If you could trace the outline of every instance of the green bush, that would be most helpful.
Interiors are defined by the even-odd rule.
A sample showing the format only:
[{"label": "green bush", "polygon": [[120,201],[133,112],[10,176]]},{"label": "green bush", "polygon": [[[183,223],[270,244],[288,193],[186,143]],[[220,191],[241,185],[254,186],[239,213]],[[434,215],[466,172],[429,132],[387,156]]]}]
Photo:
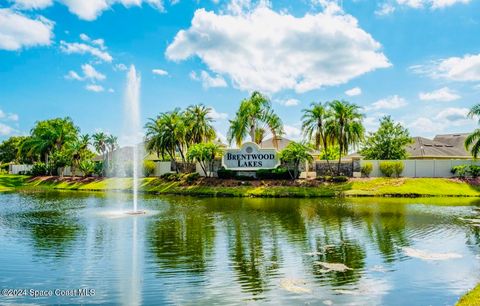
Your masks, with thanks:
[{"label": "green bush", "polygon": [[94,171],[93,173],[99,176],[103,176],[103,162],[95,162]]},{"label": "green bush", "polygon": [[394,174],[396,177],[400,177],[404,169],[404,165],[403,162],[397,161],[398,162],[393,162]]},{"label": "green bush", "polygon": [[480,166],[474,165],[470,165],[469,169],[468,171],[470,175],[474,178],[476,178],[480,176]]},{"label": "green bush", "polygon": [[369,162],[365,163],[361,166],[361,174],[366,177],[369,177],[371,173],[373,170],[373,164]]},{"label": "green bush", "polygon": [[289,174],[287,169],[283,167],[278,167],[274,169],[260,169],[256,171],[256,178],[261,179],[286,179],[290,179],[290,174]]},{"label": "green bush", "polygon": [[162,175],[161,174],[160,178],[167,181],[180,181],[181,179],[181,174],[173,173],[166,173]]},{"label": "green bush", "polygon": [[234,171],[225,169],[224,166],[217,171],[218,178],[223,179],[234,179],[236,177],[236,173]]},{"label": "green bush", "polygon": [[83,160],[79,163],[79,167],[80,171],[82,171],[85,177],[91,176],[95,171],[95,166],[96,166],[95,162],[94,162],[90,160]]},{"label": "green bush", "polygon": [[143,168],[144,176],[147,177],[148,177],[154,174],[156,166],[154,161],[149,160],[145,160],[143,163]]},{"label": "green bush", "polygon": [[451,169],[451,173],[461,178],[465,178],[467,176],[468,172],[468,166],[466,165],[457,165],[459,166],[455,166]]},{"label": "green bush", "polygon": [[346,182],[348,181],[348,177],[346,176],[335,176],[332,178],[332,182],[337,183]]},{"label": "green bush", "polygon": [[30,171],[30,174],[34,176],[43,176],[47,174],[48,170],[46,164],[42,162],[39,162],[35,163]]},{"label": "green bush", "polygon": [[316,179],[322,182],[330,182],[334,179],[333,178],[332,176],[325,175],[327,176],[318,176]]},{"label": "green bush", "polygon": [[381,171],[383,175],[387,177],[391,177],[394,175],[395,171],[395,167],[394,162],[386,161],[388,162],[380,162],[380,173]]},{"label": "green bush", "polygon": [[191,184],[198,180],[200,176],[199,173],[195,172],[193,173],[185,174],[184,177],[185,182],[188,182],[186,183]]}]

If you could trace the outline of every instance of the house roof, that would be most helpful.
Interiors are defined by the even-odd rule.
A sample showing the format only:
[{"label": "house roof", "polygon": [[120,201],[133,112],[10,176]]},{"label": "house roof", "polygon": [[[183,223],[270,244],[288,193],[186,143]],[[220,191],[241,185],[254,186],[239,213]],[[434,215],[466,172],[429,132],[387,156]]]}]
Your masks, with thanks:
[{"label": "house roof", "polygon": [[464,144],[465,139],[468,134],[450,134],[446,135],[436,135],[433,140],[421,137],[414,137],[414,143],[406,147],[410,159],[423,158],[471,158],[471,154],[465,149]]},{"label": "house roof", "polygon": [[[118,148],[113,151],[108,153],[108,158],[111,159],[112,157],[117,160],[121,161],[132,160],[133,158],[133,147],[131,146],[128,146],[124,147]],[[151,153],[145,152],[144,155],[144,160],[148,160],[157,161],[162,159],[155,153]],[[101,154],[94,157],[93,160],[99,162],[99,161],[103,161],[103,157]]]},{"label": "house roof", "polygon": [[282,137],[274,137],[276,138],[271,137],[261,142],[259,145],[262,148],[273,148],[278,150],[282,150],[286,147],[289,146],[287,145],[293,141]]}]

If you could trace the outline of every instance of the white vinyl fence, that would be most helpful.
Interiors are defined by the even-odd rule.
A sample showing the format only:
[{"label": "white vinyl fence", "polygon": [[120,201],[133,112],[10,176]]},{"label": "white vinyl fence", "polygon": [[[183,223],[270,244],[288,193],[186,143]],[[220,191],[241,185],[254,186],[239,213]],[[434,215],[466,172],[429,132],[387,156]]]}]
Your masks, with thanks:
[{"label": "white vinyl fence", "polygon": [[14,164],[10,165],[9,166],[9,174],[24,174],[32,169],[33,165],[24,164],[16,165],[12,165]]},{"label": "white vinyl fence", "polygon": [[158,177],[164,174],[175,172],[171,170],[171,161],[162,161],[160,162],[155,162],[156,168],[155,166],[154,176],[156,176]]},{"label": "white vinyl fence", "polygon": [[[400,160],[404,165],[404,169],[401,176],[406,177],[420,177],[447,178],[455,176],[451,173],[451,169],[455,166],[462,165],[480,165],[480,161],[470,160]],[[361,160],[360,162],[362,167],[366,163],[371,163],[373,166],[373,171],[371,172],[370,177],[382,177],[383,175],[380,170],[379,166],[382,161],[380,160]]]}]

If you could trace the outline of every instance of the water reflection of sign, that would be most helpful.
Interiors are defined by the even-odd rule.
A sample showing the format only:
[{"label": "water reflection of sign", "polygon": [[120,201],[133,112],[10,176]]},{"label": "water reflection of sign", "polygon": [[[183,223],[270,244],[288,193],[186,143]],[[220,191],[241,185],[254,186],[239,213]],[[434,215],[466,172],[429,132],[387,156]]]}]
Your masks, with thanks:
[{"label": "water reflection of sign", "polygon": [[243,144],[240,149],[227,149],[224,154],[222,160],[222,164],[226,169],[237,170],[242,170],[246,171],[250,170],[267,169],[273,169],[280,165],[276,150],[274,149],[265,149],[261,148],[255,143],[248,142]]}]

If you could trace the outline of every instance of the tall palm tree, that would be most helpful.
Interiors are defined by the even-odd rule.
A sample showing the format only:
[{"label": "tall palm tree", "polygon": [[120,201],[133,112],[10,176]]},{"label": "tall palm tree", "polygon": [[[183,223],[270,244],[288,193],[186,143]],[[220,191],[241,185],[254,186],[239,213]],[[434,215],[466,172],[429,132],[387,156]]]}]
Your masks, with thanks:
[{"label": "tall palm tree", "polygon": [[[472,134],[468,135],[466,139],[465,140],[465,148],[471,152],[472,156],[476,159],[480,153],[480,128],[479,130],[478,128],[474,130]],[[467,116],[470,118],[480,118],[480,104],[476,104],[478,105],[473,106],[469,112]],[[480,123],[480,119],[479,119],[479,123]]]},{"label": "tall palm tree", "polygon": [[93,143],[93,145],[96,151],[103,156],[104,160],[105,158],[105,154],[107,151],[107,139],[108,135],[103,132],[99,132],[92,135]]},{"label": "tall palm tree", "polygon": [[239,147],[248,134],[252,142],[255,142],[259,135],[258,133],[259,129],[265,129],[272,133],[273,137],[275,143],[278,136],[283,135],[283,125],[281,120],[274,112],[268,99],[256,90],[249,98],[242,101],[234,119],[230,121],[230,127],[228,133],[228,140],[230,143],[234,140]]},{"label": "tall palm tree", "polygon": [[[304,137],[310,142],[313,142],[315,149],[327,152],[330,146],[335,144],[335,138],[327,132],[333,130],[327,126],[333,122],[331,119],[333,115],[327,103],[318,102],[318,103],[312,102],[309,109],[303,109],[302,122],[302,129]],[[330,169],[330,162],[329,164],[328,154],[325,154],[328,166]]]},{"label": "tall palm tree", "polygon": [[213,119],[209,116],[212,110],[212,109],[201,104],[197,105],[193,105],[188,107],[184,113],[185,119],[185,123],[187,127],[186,134],[186,142],[188,146],[194,144],[205,142],[208,142],[214,139],[216,135],[215,130],[212,125]]},{"label": "tall palm tree", "polygon": [[77,140],[70,143],[69,142],[68,149],[70,156],[71,154],[72,166],[72,176],[75,177],[76,173],[76,169],[78,168],[84,154],[88,149],[89,142],[91,137],[87,134],[83,135],[81,135]]},{"label": "tall palm tree", "polygon": [[155,153],[163,158],[167,155],[174,163],[176,160],[176,153],[178,150],[183,162],[185,162],[186,134],[187,129],[185,125],[185,119],[179,109],[175,109],[174,111],[162,113],[154,119],[150,118],[148,123],[145,125],[146,131],[146,147],[147,151]]},{"label": "tall palm tree", "polygon": [[118,137],[115,136],[110,134],[106,137],[105,142],[106,150],[110,152],[113,152],[118,146]]},{"label": "tall palm tree", "polygon": [[344,101],[335,100],[328,103],[329,108],[331,109],[332,114],[327,125],[329,134],[335,137],[337,143],[339,148],[339,157],[337,171],[340,175],[340,170],[342,154],[344,155],[348,154],[350,147],[355,147],[360,143],[364,136],[364,129],[362,122],[364,115],[360,113],[360,106]]}]

